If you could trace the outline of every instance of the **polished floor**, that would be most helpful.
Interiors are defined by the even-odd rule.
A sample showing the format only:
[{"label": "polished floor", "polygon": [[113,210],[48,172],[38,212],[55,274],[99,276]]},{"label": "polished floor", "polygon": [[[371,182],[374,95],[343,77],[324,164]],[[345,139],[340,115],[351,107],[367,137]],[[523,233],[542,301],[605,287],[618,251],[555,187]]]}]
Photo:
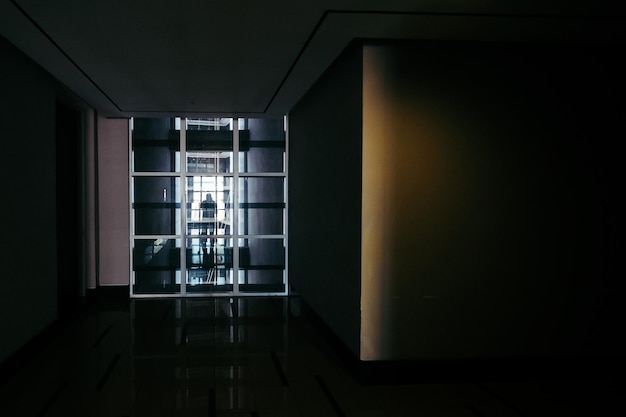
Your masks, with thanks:
[{"label": "polished floor", "polygon": [[613,382],[600,380],[480,381],[458,383],[362,384],[358,382],[317,325],[302,313],[298,298],[238,298],[136,300],[118,303],[97,303],[66,325],[47,347],[31,359],[15,374],[0,384],[0,416],[151,416],[244,416],[253,417],[304,416],[354,416],[509,417],[602,415],[610,407],[620,407],[613,413],[622,414],[624,406]]}]

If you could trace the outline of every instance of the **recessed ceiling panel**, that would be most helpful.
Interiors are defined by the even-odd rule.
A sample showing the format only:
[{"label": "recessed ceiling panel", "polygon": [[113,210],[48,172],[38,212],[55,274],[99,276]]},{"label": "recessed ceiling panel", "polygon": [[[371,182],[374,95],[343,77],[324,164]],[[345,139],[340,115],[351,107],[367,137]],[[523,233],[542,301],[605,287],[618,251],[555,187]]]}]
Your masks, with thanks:
[{"label": "recessed ceiling panel", "polygon": [[363,0],[357,3],[347,0],[279,0],[270,2],[242,1],[156,0],[148,2],[118,0],[65,2],[38,0],[8,0],[0,3],[0,33],[101,113],[110,116],[157,115],[250,115],[286,113],[308,89],[353,38],[395,39],[462,39],[503,41],[588,39],[605,41],[614,38],[624,39],[624,15],[602,3],[562,1],[552,2],[445,1]]}]

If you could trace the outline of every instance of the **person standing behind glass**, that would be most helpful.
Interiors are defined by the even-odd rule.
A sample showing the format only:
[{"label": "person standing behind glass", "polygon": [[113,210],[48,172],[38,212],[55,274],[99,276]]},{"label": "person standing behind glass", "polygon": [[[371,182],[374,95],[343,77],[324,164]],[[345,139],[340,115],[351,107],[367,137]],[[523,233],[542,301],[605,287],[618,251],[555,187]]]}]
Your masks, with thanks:
[{"label": "person standing behind glass", "polygon": [[[211,193],[206,193],[206,199],[202,201],[200,206],[202,210],[202,225],[201,234],[206,236],[207,232],[212,235],[215,231],[215,227],[216,203],[212,198]],[[203,239],[203,247],[206,247],[206,239]],[[213,242],[211,239],[211,247],[213,246]]]}]

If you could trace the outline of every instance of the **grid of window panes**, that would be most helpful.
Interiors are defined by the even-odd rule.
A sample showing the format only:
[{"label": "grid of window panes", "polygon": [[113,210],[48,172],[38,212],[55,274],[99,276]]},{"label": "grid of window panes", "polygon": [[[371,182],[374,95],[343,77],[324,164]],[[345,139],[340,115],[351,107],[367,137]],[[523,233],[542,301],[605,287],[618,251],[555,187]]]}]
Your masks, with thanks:
[{"label": "grid of window panes", "polygon": [[207,118],[201,119],[134,119],[131,132],[132,248],[131,294],[141,296],[160,294],[191,295],[214,294],[284,294],[287,288],[286,253],[286,137],[284,119],[247,119]]}]

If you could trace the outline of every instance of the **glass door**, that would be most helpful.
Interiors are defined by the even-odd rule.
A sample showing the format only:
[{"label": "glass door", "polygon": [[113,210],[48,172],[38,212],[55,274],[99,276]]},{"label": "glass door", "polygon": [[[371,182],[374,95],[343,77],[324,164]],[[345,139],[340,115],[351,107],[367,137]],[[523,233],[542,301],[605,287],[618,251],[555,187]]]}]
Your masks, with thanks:
[{"label": "glass door", "polygon": [[233,157],[236,131],[233,119],[187,119],[186,124],[185,182],[186,186],[186,249],[187,253],[186,272],[186,292],[192,294],[224,292],[234,293],[233,237],[234,229],[232,225],[233,216],[232,209],[233,176],[234,164]]},{"label": "glass door", "polygon": [[130,148],[131,166],[131,296],[169,296],[285,294],[287,289],[286,251],[287,179],[287,148],[285,121],[281,119],[245,119],[214,118],[204,119],[132,119]]}]

